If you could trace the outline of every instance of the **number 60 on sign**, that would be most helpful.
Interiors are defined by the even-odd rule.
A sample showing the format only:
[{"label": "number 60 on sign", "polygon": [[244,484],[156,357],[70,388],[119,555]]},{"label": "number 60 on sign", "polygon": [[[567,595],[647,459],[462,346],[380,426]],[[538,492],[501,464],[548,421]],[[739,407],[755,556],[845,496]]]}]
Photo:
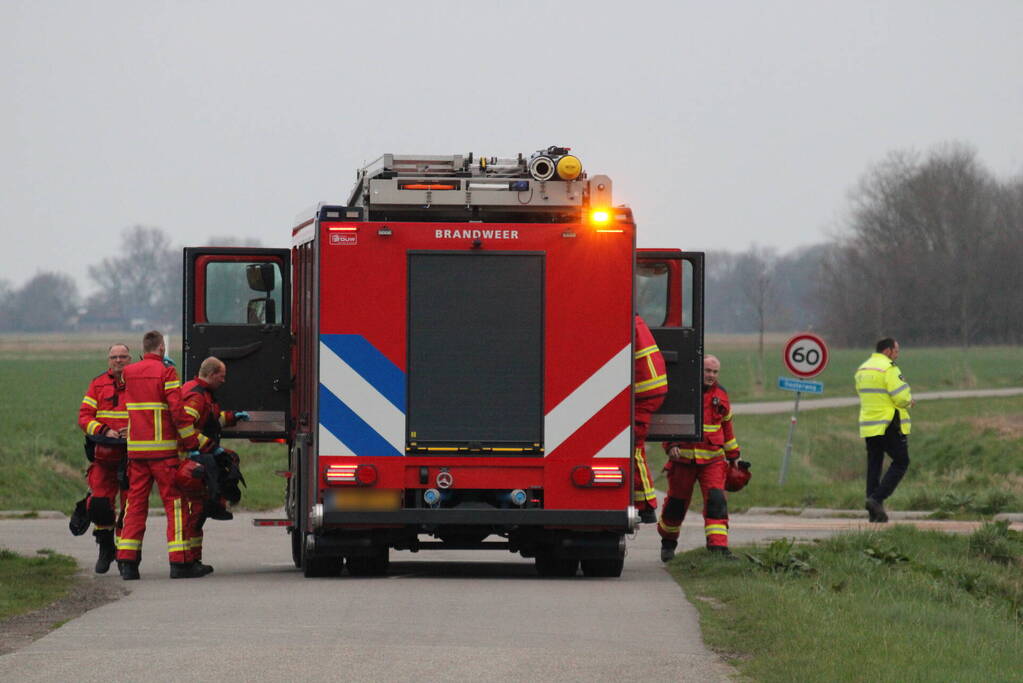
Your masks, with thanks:
[{"label": "number 60 on sign", "polygon": [[783,354],[786,367],[794,375],[801,378],[809,378],[817,375],[826,367],[828,360],[828,352],[826,344],[822,338],[812,333],[802,333],[794,336],[786,343]]}]

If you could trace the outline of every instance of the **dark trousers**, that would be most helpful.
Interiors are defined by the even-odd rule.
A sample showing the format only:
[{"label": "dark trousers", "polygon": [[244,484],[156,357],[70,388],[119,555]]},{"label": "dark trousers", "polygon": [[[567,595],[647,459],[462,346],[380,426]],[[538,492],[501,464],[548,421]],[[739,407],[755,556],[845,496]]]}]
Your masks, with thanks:
[{"label": "dark trousers", "polygon": [[[884,434],[865,438],[867,455],[866,496],[880,502],[891,496],[908,469],[910,463],[907,436],[901,433],[899,415],[897,411]],[[891,457],[892,461],[887,471],[882,475],[885,452]]]}]

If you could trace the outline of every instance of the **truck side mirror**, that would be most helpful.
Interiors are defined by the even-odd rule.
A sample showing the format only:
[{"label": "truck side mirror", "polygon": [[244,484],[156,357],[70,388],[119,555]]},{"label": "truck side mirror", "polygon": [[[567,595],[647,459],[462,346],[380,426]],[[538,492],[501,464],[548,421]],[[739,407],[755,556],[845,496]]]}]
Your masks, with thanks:
[{"label": "truck side mirror", "polygon": [[246,265],[246,274],[249,288],[256,291],[266,292],[268,293],[274,290],[275,286],[275,267],[273,263],[267,262],[255,263]]},{"label": "truck side mirror", "polygon": [[261,324],[276,325],[276,303],[273,299],[265,298],[257,298],[249,301],[247,307],[247,324]]}]

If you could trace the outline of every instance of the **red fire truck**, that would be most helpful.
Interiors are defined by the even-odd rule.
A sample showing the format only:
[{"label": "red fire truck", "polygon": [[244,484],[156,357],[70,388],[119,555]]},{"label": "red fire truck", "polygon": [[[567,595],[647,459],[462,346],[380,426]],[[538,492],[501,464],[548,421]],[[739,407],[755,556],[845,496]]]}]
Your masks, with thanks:
[{"label": "red fire truck", "polygon": [[632,503],[633,312],[643,314],[666,358],[670,395],[652,424],[650,440],[701,438],[703,254],[671,249],[635,250],[636,228],[630,208],[612,205],[611,178],[586,174],[570,150],[552,147],[531,156],[511,159],[387,154],[358,172],[355,187],[346,203],[321,203],[296,219],[290,248],[185,248],[184,375],[191,377],[209,354],[226,361],[229,381],[217,394],[222,405],[248,411],[253,419],[225,432],[225,437],[286,441],[289,450],[284,520],[256,520],[289,528],[295,565],[311,576],[386,573],[390,550],[503,548],[534,560],[540,575],[620,576],[627,536],[638,522]]}]

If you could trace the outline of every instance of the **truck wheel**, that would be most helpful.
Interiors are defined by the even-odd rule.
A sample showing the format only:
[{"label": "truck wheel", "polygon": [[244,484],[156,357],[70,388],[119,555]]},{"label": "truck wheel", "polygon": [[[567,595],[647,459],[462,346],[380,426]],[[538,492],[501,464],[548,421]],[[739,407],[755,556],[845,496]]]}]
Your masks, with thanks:
[{"label": "truck wheel", "polygon": [[616,558],[586,559],[581,560],[581,566],[583,574],[588,577],[620,577],[624,566],[624,557],[618,557]]},{"label": "truck wheel", "polygon": [[370,576],[381,576],[387,573],[389,566],[389,547],[385,545],[374,547],[372,555],[364,556],[349,556],[347,560],[349,573],[350,575],[363,577]]},{"label": "truck wheel", "polygon": [[562,558],[556,557],[549,551],[538,551],[535,559],[535,563],[538,574],[545,577],[575,577],[579,566],[579,560],[575,558]]},{"label": "truck wheel", "polygon": [[291,543],[291,551],[294,564],[296,568],[302,568],[302,563],[301,534],[297,528],[294,527],[290,529]]},{"label": "truck wheel", "polygon": [[303,563],[303,573],[306,578],[337,576],[341,574],[342,568],[342,558],[338,557],[319,557],[313,558],[305,557]]}]

